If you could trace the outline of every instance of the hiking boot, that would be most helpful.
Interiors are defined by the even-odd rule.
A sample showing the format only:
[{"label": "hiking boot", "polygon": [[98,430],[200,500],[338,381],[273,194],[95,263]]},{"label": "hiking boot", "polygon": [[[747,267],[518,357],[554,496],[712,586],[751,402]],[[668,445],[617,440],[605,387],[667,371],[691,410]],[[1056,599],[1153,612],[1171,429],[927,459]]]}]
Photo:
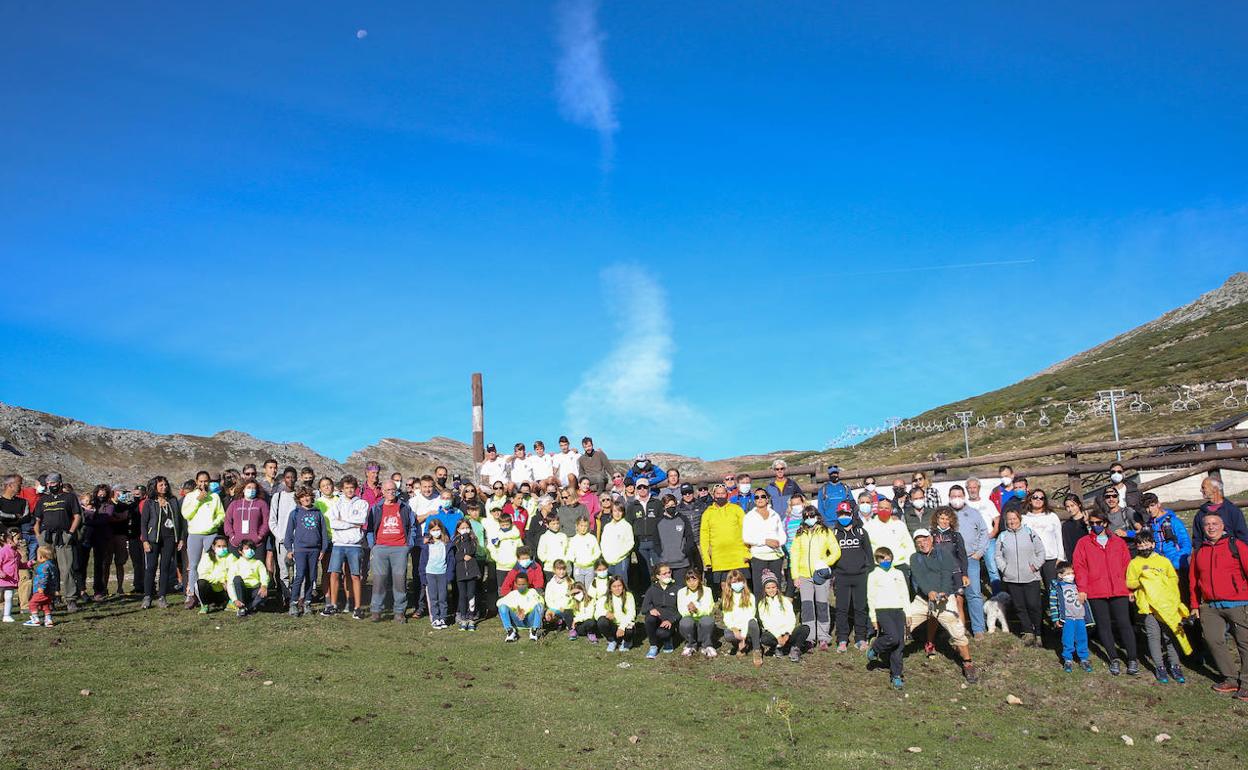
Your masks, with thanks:
[{"label": "hiking boot", "polygon": [[753,653],[753,664],[757,669],[763,665],[763,658],[761,650],[756,649]]},{"label": "hiking boot", "polygon": [[66,601],[66,612],[69,614],[73,614],[78,612],[79,610],[77,603],[72,600]]},{"label": "hiking boot", "polygon": [[1121,660],[1114,658],[1116,659],[1112,659],[1109,665],[1109,672],[1112,676],[1116,676],[1120,675],[1121,671]]},{"label": "hiking boot", "polygon": [[161,596],[157,601],[157,607],[161,609],[167,609],[169,605],[167,599]]},{"label": "hiking boot", "polygon": [[1168,672],[1164,666],[1157,666],[1154,672],[1156,682],[1159,683],[1164,684],[1169,682]]},{"label": "hiking boot", "polygon": [[1073,673],[1073,662],[1070,660],[1064,660],[1062,665],[1065,673]]},{"label": "hiking boot", "polygon": [[141,609],[150,609],[152,605],[152,601],[151,597],[145,596],[141,602]]},{"label": "hiking boot", "polygon": [[1128,660],[1126,669],[1126,673],[1132,676],[1136,675],[1140,672],[1140,668],[1137,660]]},{"label": "hiking boot", "polygon": [[[1248,689],[1239,689],[1233,697],[1237,700],[1245,702],[1248,702]],[[49,621],[45,621],[45,625],[49,625],[52,623]]]},{"label": "hiking boot", "polygon": [[1185,684],[1186,680],[1181,668],[1179,664],[1175,663],[1170,666],[1169,671],[1170,677],[1176,684]]},{"label": "hiking boot", "polygon": [[978,676],[974,664],[970,661],[963,662],[963,671],[967,684],[976,684],[978,681]]},{"label": "hiking boot", "polygon": [[904,682],[901,676],[893,676],[891,680],[892,687],[897,690],[901,690],[904,686]]},{"label": "hiking boot", "polygon": [[788,657],[791,662],[796,663],[800,662],[801,653],[795,644],[790,650]]},{"label": "hiking boot", "polygon": [[1226,679],[1213,685],[1211,689],[1216,692],[1226,694],[1236,693],[1239,689],[1237,684],[1232,680]]},{"label": "hiking boot", "polygon": [[1082,669],[1085,673],[1092,673],[1093,667],[1090,661],[1086,660],[1082,660],[1080,664]]},{"label": "hiking boot", "polygon": [[370,615],[370,622],[376,623],[381,621],[381,614],[377,612],[372,612]]}]

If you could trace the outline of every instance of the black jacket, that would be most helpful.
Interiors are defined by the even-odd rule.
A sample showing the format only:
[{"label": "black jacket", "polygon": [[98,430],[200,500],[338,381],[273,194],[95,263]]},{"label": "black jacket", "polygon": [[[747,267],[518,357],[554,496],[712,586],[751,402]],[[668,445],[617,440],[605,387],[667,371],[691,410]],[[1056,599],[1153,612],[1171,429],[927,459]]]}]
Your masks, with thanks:
[{"label": "black jacket", "polygon": [[839,544],[842,554],[832,568],[835,575],[855,576],[865,574],[871,571],[875,565],[873,551],[869,538],[859,519],[855,516],[853,521],[847,528],[836,523],[831,529]]},{"label": "black jacket", "polygon": [[680,614],[677,604],[677,594],[679,589],[674,580],[665,588],[653,582],[644,594],[641,609],[642,616],[648,617],[651,609],[657,609],[660,613],[660,619],[671,621],[674,625],[680,621]]},{"label": "black jacket", "polygon": [[175,496],[167,499],[173,525],[162,530],[159,512],[160,507],[156,498],[147,498],[142,502],[140,517],[140,539],[153,544],[157,543],[161,534],[172,534],[175,542],[180,542],[187,538],[186,521],[181,515],[179,501]]},{"label": "black jacket", "polygon": [[662,513],[663,504],[657,497],[651,496],[644,505],[637,499],[630,500],[626,509],[626,516],[633,523],[634,536],[637,543],[650,542],[657,542],[657,526],[658,520]]}]

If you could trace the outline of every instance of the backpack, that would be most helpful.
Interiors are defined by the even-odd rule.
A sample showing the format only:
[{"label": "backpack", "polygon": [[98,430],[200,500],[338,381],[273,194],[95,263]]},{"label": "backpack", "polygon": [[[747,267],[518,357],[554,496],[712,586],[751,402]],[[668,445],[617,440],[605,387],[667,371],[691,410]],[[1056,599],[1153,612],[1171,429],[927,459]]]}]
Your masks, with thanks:
[{"label": "backpack", "polygon": [[[1228,545],[1232,558],[1238,563],[1241,574],[1247,582],[1248,580],[1248,570],[1238,550],[1238,541],[1233,534],[1227,534]],[[1192,558],[1195,559],[1197,552],[1205,547],[1205,541],[1202,539],[1200,546],[1193,549]],[[1212,516],[1217,514],[1208,514]]]}]

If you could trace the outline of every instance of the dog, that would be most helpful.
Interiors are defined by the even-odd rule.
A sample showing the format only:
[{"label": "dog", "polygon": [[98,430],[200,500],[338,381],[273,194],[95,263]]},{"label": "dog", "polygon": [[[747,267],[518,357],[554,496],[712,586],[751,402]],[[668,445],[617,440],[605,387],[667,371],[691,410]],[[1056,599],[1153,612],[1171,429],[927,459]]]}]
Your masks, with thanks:
[{"label": "dog", "polygon": [[1001,631],[1009,633],[1009,629],[1006,617],[1009,608],[1011,604],[1011,600],[1008,594],[1003,591],[993,596],[984,603],[985,620],[988,634],[994,633],[999,625]]}]

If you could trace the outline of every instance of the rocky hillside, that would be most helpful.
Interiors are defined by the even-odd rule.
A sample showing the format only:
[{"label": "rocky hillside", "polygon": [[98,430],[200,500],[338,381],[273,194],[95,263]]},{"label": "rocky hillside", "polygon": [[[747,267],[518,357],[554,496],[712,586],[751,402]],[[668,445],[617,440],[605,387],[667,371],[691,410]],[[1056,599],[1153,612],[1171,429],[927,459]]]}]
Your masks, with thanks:
[{"label": "rocky hillside", "polygon": [[432,472],[437,465],[445,465],[452,474],[460,473],[467,479],[473,472],[471,446],[463,442],[444,437],[435,437],[429,441],[417,442],[394,438],[385,438],[374,444],[357,451],[348,457],[346,465],[351,468],[363,468],[368,461],[377,461],[388,471],[398,470],[407,475],[421,475]]}]

